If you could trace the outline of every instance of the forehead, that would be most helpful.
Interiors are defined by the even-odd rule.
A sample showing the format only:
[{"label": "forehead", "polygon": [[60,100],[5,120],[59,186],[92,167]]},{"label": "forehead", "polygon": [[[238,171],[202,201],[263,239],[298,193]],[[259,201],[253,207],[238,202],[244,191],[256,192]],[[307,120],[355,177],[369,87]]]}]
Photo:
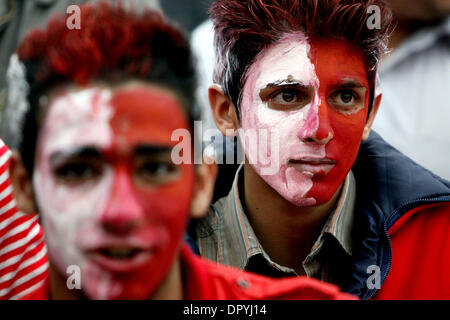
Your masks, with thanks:
[{"label": "forehead", "polygon": [[179,128],[188,129],[188,122],[181,104],[175,93],[171,90],[144,83],[128,83],[113,88],[99,85],[93,85],[82,88],[63,88],[51,93],[47,110],[41,130],[41,140],[48,152],[69,148],[86,146],[102,148],[109,148],[121,143],[131,145],[140,143],[162,145],[173,145],[171,138],[172,132]]},{"label": "forehead", "polygon": [[359,81],[367,80],[367,67],[364,52],[360,48],[345,40],[337,39],[328,37],[324,38],[320,37],[308,37],[302,32],[298,31],[293,33],[287,34],[278,41],[261,52],[255,59],[248,72],[249,79],[253,78],[256,86],[270,83],[274,83],[285,80],[299,82],[303,85],[318,86],[320,82],[331,76],[337,80],[342,80],[349,77],[357,77]]},{"label": "forehead", "polygon": [[255,59],[254,63],[249,70],[249,75],[258,78],[257,83],[264,82],[275,82],[288,78],[294,81],[300,81],[305,85],[311,85],[315,83],[314,67],[309,59],[310,45],[306,36],[301,31],[284,36],[281,40],[262,51]]},{"label": "forehead", "polygon": [[367,86],[368,79],[368,66],[366,62],[366,57],[362,49],[346,40],[333,38],[312,37],[310,40],[311,46],[310,58],[315,66],[316,72],[322,78],[339,81],[351,77]]}]

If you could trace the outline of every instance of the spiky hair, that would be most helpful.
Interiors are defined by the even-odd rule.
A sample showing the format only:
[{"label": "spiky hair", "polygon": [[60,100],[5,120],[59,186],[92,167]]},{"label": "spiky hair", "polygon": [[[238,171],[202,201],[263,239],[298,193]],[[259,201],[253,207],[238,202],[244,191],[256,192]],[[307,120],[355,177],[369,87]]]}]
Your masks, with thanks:
[{"label": "spiky hair", "polygon": [[[342,38],[358,45],[364,52],[367,59],[368,77],[371,84],[370,105],[372,104],[374,92],[375,76],[380,56],[386,49],[386,44],[390,29],[392,18],[391,12],[383,0],[217,0],[210,8],[209,12],[214,25],[215,35],[216,64],[214,74],[214,81],[222,86],[225,93],[239,110],[241,92],[246,79],[246,71],[253,62],[257,54],[286,34],[296,31],[302,31],[308,36],[313,35]],[[369,28],[368,21],[374,12],[380,12],[380,23],[379,28]]]}]

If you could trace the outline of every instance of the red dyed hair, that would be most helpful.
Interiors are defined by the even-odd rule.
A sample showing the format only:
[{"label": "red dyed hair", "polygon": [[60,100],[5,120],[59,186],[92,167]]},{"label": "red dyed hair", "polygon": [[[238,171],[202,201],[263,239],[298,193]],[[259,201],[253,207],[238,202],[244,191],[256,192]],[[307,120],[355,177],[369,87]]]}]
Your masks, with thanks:
[{"label": "red dyed hair", "polygon": [[116,7],[104,1],[96,6],[88,4],[81,7],[81,29],[69,29],[66,25],[66,15],[55,15],[49,22],[45,30],[36,29],[29,33],[18,48],[19,59],[26,64],[35,63],[35,68],[31,77],[36,81],[43,81],[49,78],[58,76],[79,84],[85,84],[88,80],[99,76],[102,71],[111,70],[119,70],[134,76],[144,76],[149,73],[153,65],[152,56],[158,48],[154,45],[158,36],[164,35],[174,48],[182,49],[187,45],[181,32],[174,28],[156,11],[146,10],[140,16],[124,9],[120,4]]},{"label": "red dyed hair", "polygon": [[130,78],[135,78],[165,86],[176,92],[192,124],[198,117],[198,111],[195,106],[194,92],[196,87],[195,74],[189,43],[181,32],[170,24],[160,13],[147,9],[140,13],[125,9],[121,4],[115,5],[103,1],[96,5],[88,4],[80,6],[81,28],[71,30],[66,26],[66,15],[55,15],[44,30],[33,30],[25,38],[18,48],[19,59],[25,67],[26,80],[30,88],[27,98],[29,107],[24,116],[22,134],[19,149],[28,171],[32,172],[36,142],[39,128],[40,108],[39,99],[55,86],[66,83],[85,84],[89,81],[99,79],[108,82]]},{"label": "red dyed hair", "polygon": [[[216,54],[217,60],[214,75],[214,81],[220,84],[235,106],[239,109],[241,91],[246,79],[245,71],[252,63],[258,53],[268,46],[281,38],[284,34],[296,31],[301,31],[308,35],[316,35],[343,38],[358,45],[364,52],[367,58],[368,76],[372,86],[370,101],[370,106],[373,100],[376,71],[380,55],[385,49],[392,18],[391,12],[383,0],[218,0],[212,4],[209,12],[214,25]],[[369,29],[366,24],[370,16],[369,9],[374,4],[380,9],[381,25],[379,29]]]}]

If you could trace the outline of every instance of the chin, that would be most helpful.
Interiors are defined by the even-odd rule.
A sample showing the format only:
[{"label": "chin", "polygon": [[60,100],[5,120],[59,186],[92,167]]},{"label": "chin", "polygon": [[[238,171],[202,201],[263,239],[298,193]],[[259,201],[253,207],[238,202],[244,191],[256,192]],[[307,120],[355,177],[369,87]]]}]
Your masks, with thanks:
[{"label": "chin", "polygon": [[115,273],[107,271],[94,264],[88,264],[83,271],[83,276],[81,280],[81,286],[84,294],[88,299],[95,300],[139,300],[148,299],[157,286],[151,278],[142,276],[139,272],[131,273]]},{"label": "chin", "polygon": [[314,198],[310,197],[307,198],[302,196],[300,197],[295,197],[291,199],[287,199],[289,202],[296,206],[301,207],[308,207],[315,206],[317,202]]},{"label": "chin", "polygon": [[314,183],[313,187],[308,194],[309,197],[313,198],[316,202],[314,206],[320,206],[325,204],[329,202],[333,197],[336,193],[339,188],[340,185],[327,183],[327,184],[318,183]]},{"label": "chin", "polygon": [[149,289],[151,285],[145,286],[142,282],[138,283],[130,283],[110,282],[108,283],[100,283],[83,288],[87,297],[92,300],[147,300],[151,298],[152,294],[152,290]]}]

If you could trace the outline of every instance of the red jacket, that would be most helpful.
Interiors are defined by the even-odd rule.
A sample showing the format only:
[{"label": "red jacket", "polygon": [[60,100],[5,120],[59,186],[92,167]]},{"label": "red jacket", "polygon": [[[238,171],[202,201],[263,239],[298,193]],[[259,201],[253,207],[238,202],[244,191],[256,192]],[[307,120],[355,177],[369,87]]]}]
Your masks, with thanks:
[{"label": "red jacket", "polygon": [[380,290],[373,299],[450,299],[450,203],[443,204],[435,204],[419,207],[409,212],[401,218],[389,229],[392,245],[392,262],[390,271]]},{"label": "red jacket", "polygon": [[220,265],[195,255],[189,249],[184,248],[182,253],[183,261],[183,269],[185,277],[185,299],[190,300],[276,300],[284,299],[293,300],[317,300],[321,299],[332,300],[351,300],[356,299],[356,297],[340,291],[338,287],[317,280],[304,277],[294,277],[277,279],[273,279],[247,272],[227,266]]}]

